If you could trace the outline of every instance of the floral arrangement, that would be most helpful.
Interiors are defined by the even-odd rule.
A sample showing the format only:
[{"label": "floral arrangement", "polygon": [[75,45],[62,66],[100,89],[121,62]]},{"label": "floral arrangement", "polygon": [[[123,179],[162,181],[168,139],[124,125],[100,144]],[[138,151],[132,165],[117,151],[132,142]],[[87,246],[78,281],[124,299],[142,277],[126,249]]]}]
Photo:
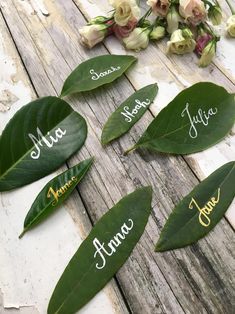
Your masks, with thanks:
[{"label": "floral arrangement", "polygon": [[[138,3],[134,0],[109,0],[113,8],[109,16],[99,16],[90,20],[88,24],[79,30],[82,44],[89,48],[93,47],[104,40],[108,36],[113,34],[122,42],[126,49],[138,51],[147,48],[150,41],[157,41],[168,36],[167,49],[167,53],[182,55],[183,54],[194,52],[198,55],[199,59],[198,63],[200,67],[205,67],[210,64],[216,53],[217,42],[220,38],[212,27],[219,25],[222,20],[222,10],[217,0],[147,0],[148,11],[141,17],[141,11]],[[226,29],[228,36],[235,37],[235,11],[230,2],[226,0],[230,9],[232,14],[228,20],[226,25]]]}]

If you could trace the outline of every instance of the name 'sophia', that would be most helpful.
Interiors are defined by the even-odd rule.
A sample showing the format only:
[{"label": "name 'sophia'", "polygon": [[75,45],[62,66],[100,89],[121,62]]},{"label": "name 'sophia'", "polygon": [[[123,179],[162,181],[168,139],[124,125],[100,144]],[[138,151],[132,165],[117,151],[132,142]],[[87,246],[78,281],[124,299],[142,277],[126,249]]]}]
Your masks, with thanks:
[{"label": "name 'sophia'", "polygon": [[183,117],[186,115],[188,118],[190,123],[189,136],[192,138],[197,138],[198,134],[198,131],[196,126],[197,124],[201,124],[206,127],[207,126],[208,126],[210,118],[215,115],[217,114],[218,110],[215,106],[215,108],[210,108],[207,112],[199,108],[197,114],[192,116],[189,110],[189,103],[187,103],[186,106],[182,112],[181,115]]},{"label": "name 'sophia'", "polygon": [[91,79],[94,80],[99,80],[99,79],[111,74],[114,72],[115,72],[121,69],[121,67],[119,66],[116,67],[112,66],[111,67],[103,72],[98,73],[93,69],[90,70],[90,74],[92,74],[92,75]]},{"label": "name 'sophia'", "polygon": [[120,113],[125,117],[125,121],[129,123],[133,121],[132,120],[138,113],[141,108],[145,108],[152,102],[148,99],[144,100],[146,101],[141,102],[140,100],[136,99],[135,101],[136,105],[135,105],[134,109],[130,110],[131,109],[127,106],[124,107],[122,112]]},{"label": "name 'sophia'", "polygon": [[66,133],[66,130],[62,130],[61,128],[57,128],[55,131],[53,136],[49,134],[51,133],[49,132],[47,132],[47,137],[44,136],[39,127],[37,127],[37,137],[34,135],[30,133],[28,135],[31,140],[32,140],[35,149],[31,151],[31,158],[34,159],[38,159],[40,156],[41,150],[41,146],[42,148],[44,144],[45,145],[49,148],[52,148],[56,142],[57,143]]},{"label": "name 'sophia'", "polygon": [[119,247],[126,238],[126,237],[132,229],[134,225],[134,224],[132,219],[128,219],[128,221],[122,225],[120,232],[118,232],[106,245],[103,241],[102,244],[96,237],[93,241],[93,244],[96,250],[94,254],[94,258],[99,258],[99,260],[96,264],[96,268],[100,270],[104,268],[106,264],[106,258],[112,256],[116,252],[118,247]]}]

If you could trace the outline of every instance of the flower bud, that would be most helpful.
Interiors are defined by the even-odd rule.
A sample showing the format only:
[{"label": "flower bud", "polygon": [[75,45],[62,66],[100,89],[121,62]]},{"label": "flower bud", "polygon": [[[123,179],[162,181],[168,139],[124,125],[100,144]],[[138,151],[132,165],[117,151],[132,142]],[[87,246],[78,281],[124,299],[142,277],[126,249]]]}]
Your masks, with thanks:
[{"label": "flower bud", "polygon": [[206,67],[211,63],[213,58],[214,58],[216,51],[216,42],[215,40],[211,40],[205,47],[202,52],[201,57],[198,64],[201,67]]},{"label": "flower bud", "polygon": [[175,31],[174,31],[171,36],[170,41],[167,42],[167,47],[168,47],[167,51],[168,53],[172,53],[179,54],[179,55],[192,52],[195,48],[196,44],[195,39],[194,41],[192,33],[189,29],[185,29],[183,30],[179,29]]},{"label": "flower bud", "polygon": [[147,47],[149,43],[149,38],[150,30],[147,28],[143,28],[137,27],[131,32],[129,36],[123,39],[123,42],[126,48],[127,49],[132,50],[139,51],[142,49],[148,48]]},{"label": "flower bud", "polygon": [[179,14],[175,6],[172,6],[169,11],[166,18],[167,20],[167,31],[170,35],[171,34],[176,30],[178,29],[179,23],[181,19]]},{"label": "flower bud", "polygon": [[154,27],[151,33],[150,34],[150,39],[153,40],[159,40],[163,38],[164,38],[164,37],[166,33],[165,29],[164,27],[159,25],[159,26]]},{"label": "flower bud", "polygon": [[93,18],[89,21],[89,25],[94,24],[104,24],[107,20],[107,18],[103,16],[98,16],[94,18]]},{"label": "flower bud", "polygon": [[95,47],[94,46],[99,43],[103,41],[107,34],[107,26],[103,24],[93,24],[91,25],[87,25],[80,29],[79,32],[81,36],[81,43],[85,46],[89,48]]},{"label": "flower bud", "polygon": [[204,33],[198,36],[196,42],[196,46],[195,51],[198,56],[201,56],[203,51],[206,46],[212,39],[213,38],[211,34],[207,33],[204,32]]},{"label": "flower bud", "polygon": [[216,6],[211,6],[208,11],[208,16],[213,25],[220,25],[222,20],[222,11],[219,5],[214,5]]},{"label": "flower bud", "polygon": [[235,15],[232,15],[228,20],[226,25],[226,29],[228,33],[231,37],[235,37]]}]

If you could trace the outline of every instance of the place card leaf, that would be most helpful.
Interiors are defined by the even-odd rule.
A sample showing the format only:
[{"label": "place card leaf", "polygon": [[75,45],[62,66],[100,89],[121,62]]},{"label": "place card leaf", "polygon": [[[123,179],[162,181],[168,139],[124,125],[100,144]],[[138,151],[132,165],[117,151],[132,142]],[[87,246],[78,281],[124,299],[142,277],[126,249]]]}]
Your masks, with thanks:
[{"label": "place card leaf", "polygon": [[25,233],[45,219],[68,198],[77,185],[83,178],[91,166],[94,158],[90,158],[81,162],[73,167],[67,170],[51,180],[45,186],[40,192],[33,203],[29,211],[26,216],[24,223],[24,229],[19,238],[22,238]]},{"label": "place card leaf", "polygon": [[92,58],[80,64],[68,77],[65,81],[62,89],[61,96],[62,97],[75,93],[89,91],[101,86],[112,82],[122,75],[137,59],[133,56],[123,55],[104,55]]},{"label": "place card leaf", "polygon": [[227,92],[224,88],[209,82],[200,82],[186,89],[176,96],[174,100],[163,109],[152,122],[134,147],[128,150],[128,152],[136,148],[141,147],[153,150],[160,152],[178,154],[188,154],[201,151],[221,141],[228,133],[234,124],[235,118],[235,95]]},{"label": "place card leaf", "polygon": [[221,219],[231,203],[235,195],[235,160],[224,165],[218,169],[193,189],[193,191],[189,194],[178,204],[170,215],[162,231],[155,250],[159,252],[180,248],[196,242],[210,232]]},{"label": "place card leaf", "polygon": [[85,119],[71,108],[69,104],[59,98],[55,97],[49,96],[34,101],[21,108],[13,117],[5,127],[0,138],[0,191],[7,191],[27,184],[37,180],[47,175],[55,170],[59,167],[73,154],[81,148],[84,143],[87,136],[87,127]]},{"label": "place card leaf", "polygon": [[157,84],[151,84],[137,91],[133,94],[119,106],[117,110],[110,116],[103,129],[101,139],[101,143],[104,145],[119,137],[127,132],[142,116],[146,111],[150,105],[153,101],[157,94],[158,89]]},{"label": "place card leaf", "polygon": [[75,254],[70,261],[56,286],[49,303],[47,314],[75,313],[80,309],[103,288],[106,284],[115,274],[128,258],[144,231],[151,209],[152,190],[151,187],[144,187],[135,191],[123,198],[98,221],[88,236],[83,242]]}]

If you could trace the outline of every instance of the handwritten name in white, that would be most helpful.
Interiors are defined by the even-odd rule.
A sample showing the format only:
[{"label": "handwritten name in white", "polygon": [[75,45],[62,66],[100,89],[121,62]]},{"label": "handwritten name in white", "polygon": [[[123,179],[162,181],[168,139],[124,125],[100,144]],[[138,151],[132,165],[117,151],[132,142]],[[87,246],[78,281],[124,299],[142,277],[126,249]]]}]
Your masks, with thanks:
[{"label": "handwritten name in white", "polygon": [[111,67],[103,72],[98,73],[93,69],[90,70],[90,74],[92,75],[91,79],[94,80],[99,80],[99,79],[111,74],[116,71],[120,70],[122,68],[119,66],[116,67],[112,66]]},{"label": "handwritten name in white", "polygon": [[118,246],[122,244],[122,241],[124,241],[126,237],[129,233],[132,228],[133,228],[134,224],[132,219],[128,219],[128,222],[123,224],[120,231],[111,239],[107,245],[106,249],[105,247],[105,243],[100,243],[100,242],[96,237],[93,241],[93,244],[96,250],[94,254],[94,259],[98,256],[100,257],[100,261],[96,264],[96,268],[100,270],[104,268],[106,264],[106,256],[111,256],[115,253]]},{"label": "handwritten name in white", "polygon": [[215,108],[210,108],[207,112],[202,110],[203,109],[199,108],[197,113],[195,116],[191,115],[190,111],[189,110],[189,103],[187,103],[185,109],[182,111],[181,116],[184,117],[185,115],[186,114],[190,122],[189,136],[192,138],[197,138],[198,134],[198,131],[196,127],[196,124],[201,124],[205,126],[205,127],[208,126],[209,122],[209,120],[212,116],[217,114],[218,110],[215,106]]},{"label": "handwritten name in white", "polygon": [[46,138],[42,133],[38,126],[37,129],[37,137],[30,133],[28,135],[29,137],[32,141],[36,149],[31,152],[31,158],[34,159],[38,159],[40,156],[41,151],[40,147],[44,147],[43,146],[45,143],[48,148],[52,148],[54,145],[54,143],[56,143],[66,134],[66,130],[62,130],[61,128],[56,129],[55,132],[55,136],[50,135],[50,132],[47,132],[48,138]]},{"label": "handwritten name in white", "polygon": [[141,102],[140,100],[136,99],[135,101],[136,105],[135,105],[134,109],[130,110],[131,109],[127,106],[124,107],[122,112],[120,113],[125,117],[125,121],[129,123],[133,121],[132,120],[138,113],[141,108],[145,108],[152,102],[148,99],[146,99],[146,101]]}]

